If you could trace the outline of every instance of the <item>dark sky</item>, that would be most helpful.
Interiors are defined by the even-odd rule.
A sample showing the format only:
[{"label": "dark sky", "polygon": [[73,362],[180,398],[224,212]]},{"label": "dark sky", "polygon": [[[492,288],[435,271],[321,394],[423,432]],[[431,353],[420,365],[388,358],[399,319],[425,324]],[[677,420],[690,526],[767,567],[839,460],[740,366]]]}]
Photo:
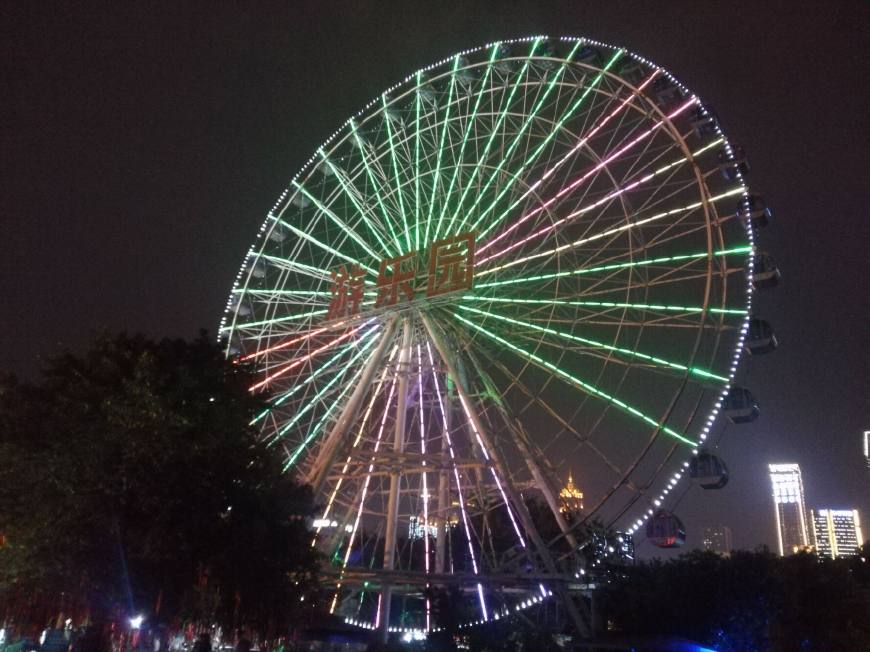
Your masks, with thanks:
[{"label": "dark sky", "polygon": [[396,2],[224,3],[0,3],[0,130],[0,215],[3,301],[0,313],[0,367],[33,377],[40,356],[82,346],[97,329],[140,331],[152,336],[193,336],[201,326],[215,330],[234,275],[266,212],[296,170],[332,131],[376,94],[415,69],[463,49],[494,40],[534,34],[582,35],[628,47],[667,68],[716,109],[728,136],[746,148],[751,164],[750,187],[764,193],[776,216],[760,242],[776,256],[784,275],[784,285],[759,297],[758,311],[774,324],[782,346],[774,355],[749,361],[747,382],[762,405],[762,418],[750,426],[729,429],[722,446],[733,480],[721,493],[690,491],[679,508],[697,545],[702,526],[721,522],[732,527],[738,547],[776,542],[766,465],[770,461],[796,461],[802,466],[810,506],[861,507],[870,534],[870,476],[861,457],[860,432],[870,427],[870,274],[868,200],[868,38],[870,4],[779,2]]}]

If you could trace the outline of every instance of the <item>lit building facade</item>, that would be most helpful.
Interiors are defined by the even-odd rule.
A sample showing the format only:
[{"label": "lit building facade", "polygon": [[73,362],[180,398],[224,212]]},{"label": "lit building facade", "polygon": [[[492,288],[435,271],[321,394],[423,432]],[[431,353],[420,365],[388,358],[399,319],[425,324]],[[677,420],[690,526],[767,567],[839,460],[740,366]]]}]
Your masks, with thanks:
[{"label": "lit building facade", "polygon": [[705,550],[713,552],[725,558],[730,558],[732,549],[732,534],[730,528],[723,525],[708,527],[704,529],[703,545]]},{"label": "lit building facade", "polygon": [[779,550],[780,555],[788,555],[810,548],[813,544],[810,538],[810,528],[808,520],[801,474],[798,464],[770,464],[769,469],[773,494]]},{"label": "lit building facade", "polygon": [[812,511],[812,520],[816,549],[819,555],[831,558],[856,555],[858,547],[863,544],[863,536],[857,509],[847,510],[819,509]]},{"label": "lit building facade", "polygon": [[584,507],[583,502],[583,493],[574,484],[572,474],[570,471],[567,483],[560,492],[559,496],[560,502],[560,511],[563,513],[578,513],[582,511]]}]

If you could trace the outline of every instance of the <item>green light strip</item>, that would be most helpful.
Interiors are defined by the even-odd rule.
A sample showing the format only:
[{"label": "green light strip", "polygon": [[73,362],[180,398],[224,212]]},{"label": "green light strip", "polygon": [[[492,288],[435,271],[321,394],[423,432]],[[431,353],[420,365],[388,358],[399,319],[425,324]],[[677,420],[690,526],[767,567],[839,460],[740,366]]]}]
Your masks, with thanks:
[{"label": "green light strip", "polygon": [[[332,413],[341,403],[344,398],[355,386],[356,382],[362,374],[366,365],[360,365],[353,376],[345,385],[338,397],[333,401],[328,409],[309,432],[305,439],[294,452],[290,457],[282,470],[285,472],[291,468],[299,456],[317,435],[326,421]],[[291,425],[298,419],[294,418],[293,422],[281,430],[276,436],[276,440]],[[331,385],[343,375],[343,374],[333,379],[327,386]],[[348,366],[358,358],[362,351],[358,355],[348,362]],[[303,411],[307,411],[309,407],[314,405],[315,398]],[[366,348],[372,345],[376,340],[372,340]],[[323,393],[321,391],[318,396]]]},{"label": "green light strip", "polygon": [[420,84],[422,72],[418,71],[416,75],[417,83],[415,97],[415,110],[416,114],[415,121],[415,172],[414,176],[415,188],[415,250],[420,250],[420,226],[419,222],[420,200],[420,168],[419,163],[420,141],[420,110],[421,106],[420,89]]},{"label": "green light strip", "polygon": [[[626,51],[620,49],[614,54],[601,71],[584,91],[581,96],[559,120],[547,136],[538,146],[520,168],[509,180],[505,187],[494,200],[479,216],[472,226],[471,230],[477,229],[483,217],[491,211],[508,191],[512,188],[514,183],[530,164],[534,163],[549,143],[557,134],[562,127],[573,115],[589,95],[606,75],[605,74]],[[482,238],[505,218],[514,208],[525,200],[527,193],[525,193],[508,207],[500,216],[478,235],[478,241]]]},{"label": "green light strip", "polygon": [[325,206],[322,202],[309,192],[300,184],[294,181],[293,185],[301,192],[349,236],[356,242],[370,255],[377,260],[380,256],[352,229],[339,218],[332,210]]},{"label": "green light strip", "polygon": [[[488,188],[494,185],[504,166],[508,161],[514,150],[518,147],[525,132],[531,125],[552,91],[567,69],[568,63],[583,41],[578,39],[563,63],[548,83],[542,95],[528,114],[520,128],[514,136],[512,141],[508,148],[501,157],[495,169],[483,187]],[[483,198],[485,193],[479,193],[471,206],[464,211],[466,215],[471,215]],[[510,179],[508,189],[518,176],[516,174]],[[472,229],[472,231],[483,217],[479,216]],[[499,198],[504,194],[505,189],[499,194]]]},{"label": "green light strip", "polygon": [[[353,368],[353,364],[377,341],[377,338],[373,338],[363,345],[357,353],[348,360],[342,373],[337,374],[327,383],[321,389],[317,394],[307,401],[305,406],[295,414],[293,418],[273,435],[270,445],[275,443],[279,439],[291,428],[306,414],[316,406],[317,401],[323,397],[335,383],[342,379],[347,371]],[[354,377],[347,385],[346,389],[352,387],[357,376],[362,372],[364,365],[360,365],[357,369]],[[333,401],[330,406],[330,411],[334,408],[338,401]]]},{"label": "green light strip", "polygon": [[[472,295],[463,295],[462,300],[468,300],[517,304],[546,305],[556,305],[611,308],[625,308],[643,310],[660,310],[680,312],[703,312],[705,308],[698,306],[691,307],[687,306],[612,302],[598,301],[582,301],[564,300],[495,298]],[[749,313],[744,309],[720,308],[706,308],[707,312],[743,316]]]},{"label": "green light strip", "polygon": [[690,446],[695,446],[696,443],[665,425],[659,423],[639,410],[583,381],[555,365],[532,353],[528,352],[466,319],[460,315],[454,313],[454,317],[471,327],[517,353],[554,373],[590,394],[603,399],[617,406],[626,412],[640,418],[645,422],[661,430],[670,436]]},{"label": "green light strip", "polygon": [[[436,167],[432,179],[432,191],[429,202],[424,238],[424,243],[429,241],[428,238],[436,192],[438,187],[438,182],[443,151],[449,124],[449,120],[452,98],[456,83],[456,73],[458,69],[460,59],[459,55],[456,55],[450,82],[447,102],[436,160]],[[437,121],[437,106],[435,112]]]},{"label": "green light strip", "polygon": [[447,190],[444,196],[444,202],[441,208],[438,219],[433,240],[437,240],[440,227],[442,221],[449,204],[449,200],[458,176],[462,168],[463,154],[476,119],[480,104],[484,95],[484,90],[492,70],[492,65],[498,52],[501,44],[497,42],[494,46],[483,77],[480,86],[471,116],[466,126],[458,156],[455,159],[455,163],[453,174]]},{"label": "green light strip", "polygon": [[[532,260],[548,256],[589,243],[596,240],[614,235],[636,227],[645,225],[669,216],[694,210],[702,206],[703,202],[699,201],[688,205],[666,211],[641,219],[636,219],[626,224],[608,229],[604,231],[549,250],[514,259],[504,264],[477,272],[477,276],[482,276]],[[709,198],[708,203],[714,203],[744,192],[745,188],[741,186]],[[561,219],[566,222],[594,208],[604,202],[600,200],[589,207],[577,211]],[[493,259],[501,254],[493,254]]]},{"label": "green light strip", "polygon": [[368,218],[367,211],[359,202],[356,197],[351,186],[345,180],[340,170],[335,166],[332,163],[321,148],[317,151],[326,165],[330,168],[345,194],[350,200],[359,213],[365,225],[378,241],[387,255],[391,255],[391,250],[379,232]]},{"label": "green light strip", "polygon": [[710,256],[720,256],[745,253],[751,253],[753,248],[749,245],[709,253],[707,252],[662,257],[648,260],[625,263],[618,263],[589,268],[581,268],[576,270],[531,276],[480,284],[474,287],[480,288],[510,285],[542,280],[546,280],[576,275],[580,275],[611,270],[652,265],[662,263],[703,258]]},{"label": "green light strip", "polygon": [[621,347],[611,345],[598,341],[578,336],[568,333],[484,311],[466,306],[459,305],[459,309],[494,318],[498,320],[577,342],[598,348],[656,363],[660,365],[706,378],[710,378],[724,383],[728,383],[728,378],[714,374],[701,368],[694,367],[690,368],[684,365],[658,357]]},{"label": "green light strip", "polygon": [[384,113],[383,117],[387,127],[388,139],[392,165],[396,187],[395,190],[398,197],[401,216],[404,229],[404,234],[407,247],[406,251],[411,251],[412,249],[408,225],[406,217],[399,175],[393,135],[392,130],[391,121],[387,113],[387,105],[386,96],[383,94],[382,99],[384,109]]},{"label": "green light strip", "polygon": [[253,425],[264,417],[273,409],[281,405],[321,374],[327,370],[332,364],[366,339],[373,336],[377,332],[378,328],[374,328],[362,336],[358,342],[349,342],[343,347],[333,356],[318,368],[301,383],[294,385],[292,389],[273,401],[271,405],[251,421],[249,425]]},{"label": "green light strip", "polygon": [[[529,56],[524,63],[515,79],[508,97],[492,129],[489,137],[482,153],[478,160],[477,165],[473,168],[472,173],[460,198],[453,214],[450,219],[450,224],[454,223],[458,215],[469,192],[470,192],[479,171],[488,157],[489,151],[498,134],[500,128],[507,116],[508,111],[513,101],[513,98],[520,86],[520,81],[524,76],[531,62],[531,59],[541,40],[540,38],[536,38],[532,45]],[[485,187],[481,192],[485,192]],[[465,224],[463,220],[460,224]]]},{"label": "green light strip", "polygon": [[270,215],[269,218],[277,222],[298,236],[316,245],[335,256],[356,264],[363,268],[370,273],[376,276],[378,271],[366,265],[357,259],[347,255],[322,242],[305,232],[290,224],[284,220]]},{"label": "green light strip", "polygon": [[376,181],[368,162],[368,158],[366,154],[365,143],[359,134],[355,122],[352,118],[349,122],[353,135],[356,140],[367,176],[374,192],[376,200],[381,210],[385,223],[389,229],[395,243],[397,252],[401,253],[402,249],[400,241],[393,227],[393,222],[383,202],[379,189],[379,185]]},{"label": "green light strip", "polygon": [[[325,314],[328,312],[326,308],[312,311],[269,320],[248,323],[236,324],[235,327],[239,329],[272,324],[303,319],[307,317],[315,316]],[[225,327],[220,330],[229,330],[233,327]]]}]

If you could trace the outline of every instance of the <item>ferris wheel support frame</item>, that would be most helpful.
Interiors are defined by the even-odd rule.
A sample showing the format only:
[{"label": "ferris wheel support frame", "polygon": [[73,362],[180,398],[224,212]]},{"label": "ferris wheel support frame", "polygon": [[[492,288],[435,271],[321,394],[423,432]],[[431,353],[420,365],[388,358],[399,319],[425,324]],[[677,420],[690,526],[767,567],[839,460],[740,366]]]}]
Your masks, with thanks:
[{"label": "ferris wheel support frame", "polygon": [[[469,410],[466,414],[490,453],[494,469],[503,479],[507,493],[527,534],[531,539],[548,572],[555,576],[559,575],[558,569],[548,548],[535,527],[527,508],[506,472],[507,467],[502,460],[498,449],[494,447],[486,429],[475,411]],[[442,359],[453,382],[460,399],[467,405],[474,405],[462,383],[462,378],[456,371],[456,366],[449,348],[444,340],[441,332],[434,327],[428,315],[420,310],[419,316],[432,342]],[[583,638],[588,638],[591,632],[589,614],[583,613],[567,591],[564,581],[557,581],[554,589],[563,604],[570,619]]]},{"label": "ferris wheel support frame", "polygon": [[311,485],[314,497],[320,494],[328,477],[328,473],[333,464],[348,430],[358,416],[360,408],[389,345],[392,341],[398,318],[394,317],[387,324],[381,337],[381,341],[375,351],[370,357],[354,391],[343,410],[338,417],[332,430],[325,440],[305,482]]},{"label": "ferris wheel support frame", "polygon": [[[407,418],[407,405],[408,383],[410,371],[410,354],[413,326],[411,319],[405,315],[402,326],[403,332],[396,373],[397,379],[397,401],[394,434],[393,450],[397,461],[404,449],[405,429]],[[383,569],[391,572],[395,566],[395,552],[397,540],[398,510],[401,469],[395,460],[390,469],[390,480],[384,541],[384,554]],[[382,642],[386,643],[388,638],[391,606],[392,587],[391,583],[385,583],[381,592],[380,635]]]}]

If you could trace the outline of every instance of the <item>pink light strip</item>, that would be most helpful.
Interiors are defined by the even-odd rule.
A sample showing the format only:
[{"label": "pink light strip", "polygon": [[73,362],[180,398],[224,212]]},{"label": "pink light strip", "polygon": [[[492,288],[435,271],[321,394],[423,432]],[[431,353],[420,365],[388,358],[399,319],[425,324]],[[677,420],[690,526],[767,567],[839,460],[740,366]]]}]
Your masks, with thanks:
[{"label": "pink light strip", "polygon": [[[423,410],[423,378],[421,348],[419,341],[416,346],[417,351],[418,373],[418,396],[420,400],[419,407],[419,425],[421,452],[425,459],[426,451],[425,428]],[[430,561],[429,556],[430,552],[429,539],[429,496],[426,470],[422,474],[424,510],[424,538],[425,572],[430,574]],[[428,632],[431,627],[431,616],[430,601],[428,597],[426,600],[426,629]],[[421,465],[425,468],[426,462],[424,458]]]},{"label": "pink light strip", "polygon": [[323,332],[343,326],[351,320],[344,320],[334,324],[316,329],[307,334],[275,346],[271,347],[240,357],[238,361],[245,361],[258,356],[274,351],[283,349],[310,338]]},{"label": "pink light strip", "polygon": [[[603,167],[650,135],[665,123],[662,119],[653,126],[600,162],[581,177],[562,190],[552,199],[520,220],[515,226],[556,199],[575,188]],[[541,235],[549,232],[573,218],[579,213],[576,213],[556,221],[549,225],[512,244],[498,252],[476,262],[475,266],[500,256],[516,248]],[[667,116],[668,121],[675,118],[689,107],[697,103],[697,98],[693,97],[673,112]],[[495,241],[495,239],[480,249],[484,249]]]},{"label": "pink light strip", "polygon": [[[439,382],[435,370],[433,357],[430,344],[427,338],[426,346],[434,383],[443,425],[444,433],[448,446],[451,461],[455,461],[455,456],[449,431]],[[460,479],[457,467],[454,462],[453,469],[459,502],[470,555],[472,561],[473,569],[475,575],[479,574],[476,558],[474,551],[467,515],[465,508],[465,502],[462,493]],[[482,589],[478,591],[482,614],[487,618],[487,611]]]},{"label": "pink light strip", "polygon": [[[609,114],[576,143],[574,147],[553,166],[543,174],[541,178],[530,187],[513,205],[514,206],[522,201],[552,175],[568,160],[605,126],[614,117],[626,107],[636,97],[635,93],[631,93]],[[549,207],[570,189],[563,189],[558,194],[537,208],[529,212],[509,228],[498,236],[492,239],[480,247],[477,251],[482,252],[509,234],[533,216]],[[656,70],[638,87],[637,92],[641,91],[654,80],[660,71]]]},{"label": "pink light strip", "polygon": [[307,360],[320,353],[331,348],[342,341],[348,338],[373,321],[375,319],[370,319],[340,336],[323,346],[303,357],[290,363],[288,366],[273,374],[261,381],[252,385],[248,390],[252,392],[267,384],[276,378],[285,374],[299,366]]}]

